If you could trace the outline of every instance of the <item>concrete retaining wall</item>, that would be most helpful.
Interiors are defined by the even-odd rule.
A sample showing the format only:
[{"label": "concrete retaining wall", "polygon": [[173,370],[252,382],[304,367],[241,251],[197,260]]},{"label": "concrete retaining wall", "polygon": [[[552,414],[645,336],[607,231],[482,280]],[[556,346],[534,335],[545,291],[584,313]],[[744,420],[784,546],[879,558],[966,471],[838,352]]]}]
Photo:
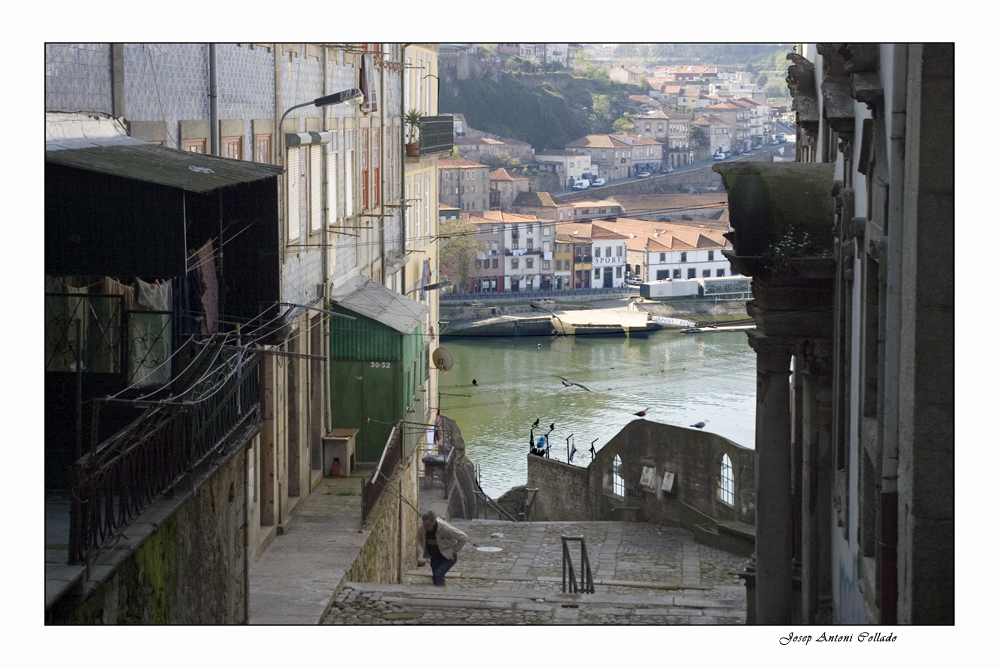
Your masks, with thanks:
[{"label": "concrete retaining wall", "polygon": [[[125,534],[132,539],[153,527],[148,536],[132,546],[125,537],[114,550],[106,550],[91,567],[90,576],[97,584],[77,606],[66,600],[51,612],[50,623],[88,624],[238,624],[247,622],[248,570],[246,534],[246,481],[247,449],[240,448],[196,482],[194,489],[178,497],[159,501],[136,521]],[[109,574],[106,580],[100,581],[102,571]]]}]

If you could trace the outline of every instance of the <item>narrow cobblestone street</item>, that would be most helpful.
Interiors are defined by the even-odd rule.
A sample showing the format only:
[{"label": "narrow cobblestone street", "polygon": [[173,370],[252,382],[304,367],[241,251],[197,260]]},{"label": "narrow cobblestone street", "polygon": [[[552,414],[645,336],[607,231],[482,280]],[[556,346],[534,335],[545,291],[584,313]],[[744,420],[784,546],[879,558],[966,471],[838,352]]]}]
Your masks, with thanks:
[{"label": "narrow cobblestone street", "polygon": [[[469,541],[447,579],[446,588],[432,587],[428,565],[406,574],[403,584],[346,583],[322,623],[333,625],[405,624],[488,625],[525,624],[586,625],[740,624],[745,622],[745,591],[737,575],[747,559],[695,543],[691,534],[683,529],[640,523],[596,522],[563,523],[551,522],[527,523],[457,520],[452,523],[469,535]],[[595,594],[562,593],[562,536],[583,536],[595,585]],[[580,543],[569,543],[573,565],[579,581]]]}]

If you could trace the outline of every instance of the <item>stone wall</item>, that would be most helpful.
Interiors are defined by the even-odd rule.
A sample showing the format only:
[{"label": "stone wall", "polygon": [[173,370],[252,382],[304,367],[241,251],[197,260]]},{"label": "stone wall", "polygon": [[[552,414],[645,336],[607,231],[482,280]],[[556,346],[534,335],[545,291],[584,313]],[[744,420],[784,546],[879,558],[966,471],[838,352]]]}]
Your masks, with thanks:
[{"label": "stone wall", "polygon": [[[714,525],[725,522],[737,522],[752,526],[755,522],[754,489],[754,452],[710,432],[638,419],[627,425],[598,452],[594,460],[586,468],[528,455],[527,488],[539,488],[531,519],[537,521],[576,520],[641,519],[658,524],[680,526],[693,530],[696,525]],[[734,499],[732,504],[722,501],[719,496],[722,455],[728,455],[732,466]],[[613,487],[613,462],[616,455],[621,459],[622,494],[616,494]],[[669,491],[662,490],[665,473],[674,473],[673,485]],[[650,479],[643,484],[644,468],[652,469]]]},{"label": "stone wall", "polygon": [[369,534],[361,551],[346,575],[346,581],[377,583],[399,583],[401,574],[416,567],[417,526],[419,521],[418,504],[419,489],[418,467],[421,445],[417,444],[407,462],[406,467],[396,473],[369,516],[365,529]]},{"label": "stone wall", "polygon": [[[246,478],[247,449],[239,448],[211,470],[195,478],[194,489],[170,499],[162,499],[140,516],[114,550],[106,550],[91,567],[90,574],[94,587],[83,593],[80,604],[64,602],[51,612],[50,623],[83,624],[240,624],[247,621],[248,560],[245,529],[247,518]],[[149,535],[140,541],[134,539],[148,529]],[[130,538],[137,544],[128,545]]]},{"label": "stone wall", "polygon": [[530,454],[527,458],[528,470],[528,488],[540,489],[530,510],[530,519],[534,521],[588,521],[595,518],[591,510],[591,496],[589,486],[588,469]]}]

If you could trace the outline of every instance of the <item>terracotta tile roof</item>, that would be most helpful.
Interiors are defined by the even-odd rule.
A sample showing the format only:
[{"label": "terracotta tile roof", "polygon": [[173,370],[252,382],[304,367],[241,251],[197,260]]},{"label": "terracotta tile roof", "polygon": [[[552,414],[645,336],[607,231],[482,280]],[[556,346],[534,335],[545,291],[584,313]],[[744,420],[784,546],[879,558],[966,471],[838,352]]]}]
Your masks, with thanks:
[{"label": "terracotta tile roof", "polygon": [[587,135],[587,136],[564,145],[566,149],[579,147],[596,148],[620,148],[629,146],[630,145],[617,139],[610,135]]},{"label": "terracotta tile roof", "polygon": [[593,198],[585,198],[583,199],[575,200],[567,203],[576,208],[610,207],[614,208],[620,206],[616,202]]},{"label": "terracotta tile roof", "polygon": [[439,169],[472,168],[488,168],[488,166],[463,158],[441,158],[438,162]]},{"label": "terracotta tile roof", "polygon": [[548,192],[541,192],[533,191],[531,192],[522,192],[518,194],[513,203],[514,206],[537,207],[565,207],[570,204],[561,199],[552,195]]},{"label": "terracotta tile roof", "polygon": [[473,212],[474,218],[478,219],[474,222],[488,222],[495,223],[499,222],[508,223],[519,223],[543,221],[548,222],[548,219],[539,218],[533,215],[523,214],[517,214],[506,212],[491,210],[492,211]]},{"label": "terracotta tile roof", "polygon": [[440,204],[440,202],[438,206],[439,210],[458,210],[458,207],[446,205],[447,204]]},{"label": "terracotta tile roof", "polygon": [[681,210],[703,208],[708,210],[728,207],[728,200],[725,193],[710,194],[673,194],[651,195],[615,195],[608,197],[607,201],[619,205],[625,214],[631,216],[656,212],[669,213],[670,210]]},{"label": "terracotta tile roof", "polygon": [[499,168],[490,172],[489,177],[491,181],[529,181],[527,177],[515,175],[510,173],[504,168]]}]

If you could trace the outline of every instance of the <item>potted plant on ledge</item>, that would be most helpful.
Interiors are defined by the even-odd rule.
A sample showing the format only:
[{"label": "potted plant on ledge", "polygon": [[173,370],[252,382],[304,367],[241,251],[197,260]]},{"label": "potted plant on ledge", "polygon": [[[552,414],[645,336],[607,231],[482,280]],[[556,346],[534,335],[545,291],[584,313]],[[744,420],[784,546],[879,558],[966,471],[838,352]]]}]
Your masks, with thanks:
[{"label": "potted plant on ledge", "polygon": [[419,157],[420,153],[420,146],[417,140],[417,133],[420,127],[422,114],[415,108],[408,111],[404,118],[404,121],[407,127],[407,134],[406,153],[407,157]]}]

